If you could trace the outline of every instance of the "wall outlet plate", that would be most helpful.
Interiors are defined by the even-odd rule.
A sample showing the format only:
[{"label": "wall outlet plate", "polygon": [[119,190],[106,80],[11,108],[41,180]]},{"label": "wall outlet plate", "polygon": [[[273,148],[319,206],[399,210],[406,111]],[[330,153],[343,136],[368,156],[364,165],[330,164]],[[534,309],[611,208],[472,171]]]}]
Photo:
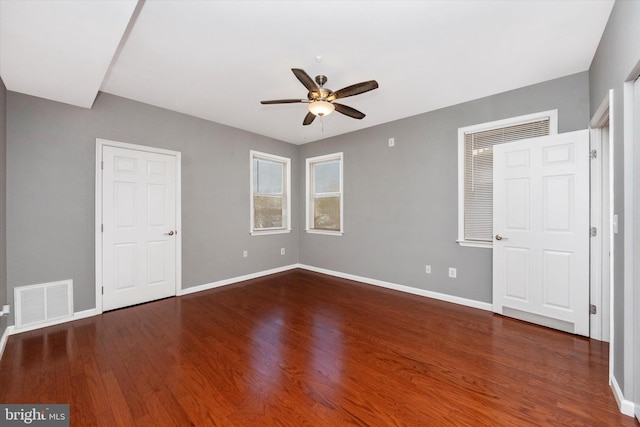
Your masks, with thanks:
[{"label": "wall outlet plate", "polygon": [[431,265],[426,265],[425,268],[425,273],[427,274],[431,274]]},{"label": "wall outlet plate", "polygon": [[457,272],[456,268],[449,268],[449,277],[454,278],[458,277],[457,276]]}]

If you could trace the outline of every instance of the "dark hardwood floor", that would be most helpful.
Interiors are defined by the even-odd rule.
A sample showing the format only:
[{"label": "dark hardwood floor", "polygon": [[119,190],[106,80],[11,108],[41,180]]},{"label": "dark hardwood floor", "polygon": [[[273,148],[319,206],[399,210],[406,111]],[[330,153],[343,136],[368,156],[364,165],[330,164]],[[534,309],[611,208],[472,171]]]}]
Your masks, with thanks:
[{"label": "dark hardwood floor", "polygon": [[340,426],[347,425],[372,426],[639,426],[632,418],[620,414],[608,384],[608,344],[516,321],[483,311],[352,282],[302,270],[295,270],[187,296],[167,299],[10,337],[0,365],[0,403],[70,403],[72,426],[208,426]]}]

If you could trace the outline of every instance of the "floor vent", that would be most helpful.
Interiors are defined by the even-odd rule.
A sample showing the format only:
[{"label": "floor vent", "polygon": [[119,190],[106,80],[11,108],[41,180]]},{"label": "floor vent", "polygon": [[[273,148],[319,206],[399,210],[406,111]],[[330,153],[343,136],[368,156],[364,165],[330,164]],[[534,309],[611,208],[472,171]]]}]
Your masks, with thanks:
[{"label": "floor vent", "polygon": [[15,316],[15,328],[17,329],[48,322],[73,316],[73,280],[62,281],[18,287],[14,288]]}]

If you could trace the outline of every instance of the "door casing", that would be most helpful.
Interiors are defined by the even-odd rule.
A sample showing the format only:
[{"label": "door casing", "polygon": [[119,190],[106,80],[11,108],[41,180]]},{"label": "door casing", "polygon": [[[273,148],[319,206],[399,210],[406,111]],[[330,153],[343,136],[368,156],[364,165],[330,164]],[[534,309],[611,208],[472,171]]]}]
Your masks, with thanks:
[{"label": "door casing", "polygon": [[614,269],[614,247],[613,176],[614,153],[613,148],[613,90],[610,90],[594,114],[590,122],[591,149],[596,151],[596,157],[591,162],[591,226],[596,227],[597,235],[591,239],[591,304],[596,305],[596,313],[591,315],[591,338],[603,341],[610,342],[610,359],[612,359],[613,340],[612,327],[612,292]]}]

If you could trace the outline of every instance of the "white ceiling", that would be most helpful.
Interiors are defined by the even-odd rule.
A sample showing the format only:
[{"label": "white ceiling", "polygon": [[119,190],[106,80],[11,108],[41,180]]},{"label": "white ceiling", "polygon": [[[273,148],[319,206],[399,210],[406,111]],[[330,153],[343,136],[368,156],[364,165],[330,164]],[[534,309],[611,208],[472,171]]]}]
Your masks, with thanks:
[{"label": "white ceiling", "polygon": [[[335,1],[176,1],[0,0],[0,75],[9,90],[90,108],[99,90],[297,144],[322,139],[582,71],[588,69],[613,6],[613,0],[581,0]],[[326,87],[335,90],[362,81],[376,79],[381,88],[340,101],[367,114],[361,121],[336,113],[302,127],[307,104],[260,105],[260,99],[306,98],[306,90],[289,69],[304,68],[312,78],[319,73],[328,76]]]}]

